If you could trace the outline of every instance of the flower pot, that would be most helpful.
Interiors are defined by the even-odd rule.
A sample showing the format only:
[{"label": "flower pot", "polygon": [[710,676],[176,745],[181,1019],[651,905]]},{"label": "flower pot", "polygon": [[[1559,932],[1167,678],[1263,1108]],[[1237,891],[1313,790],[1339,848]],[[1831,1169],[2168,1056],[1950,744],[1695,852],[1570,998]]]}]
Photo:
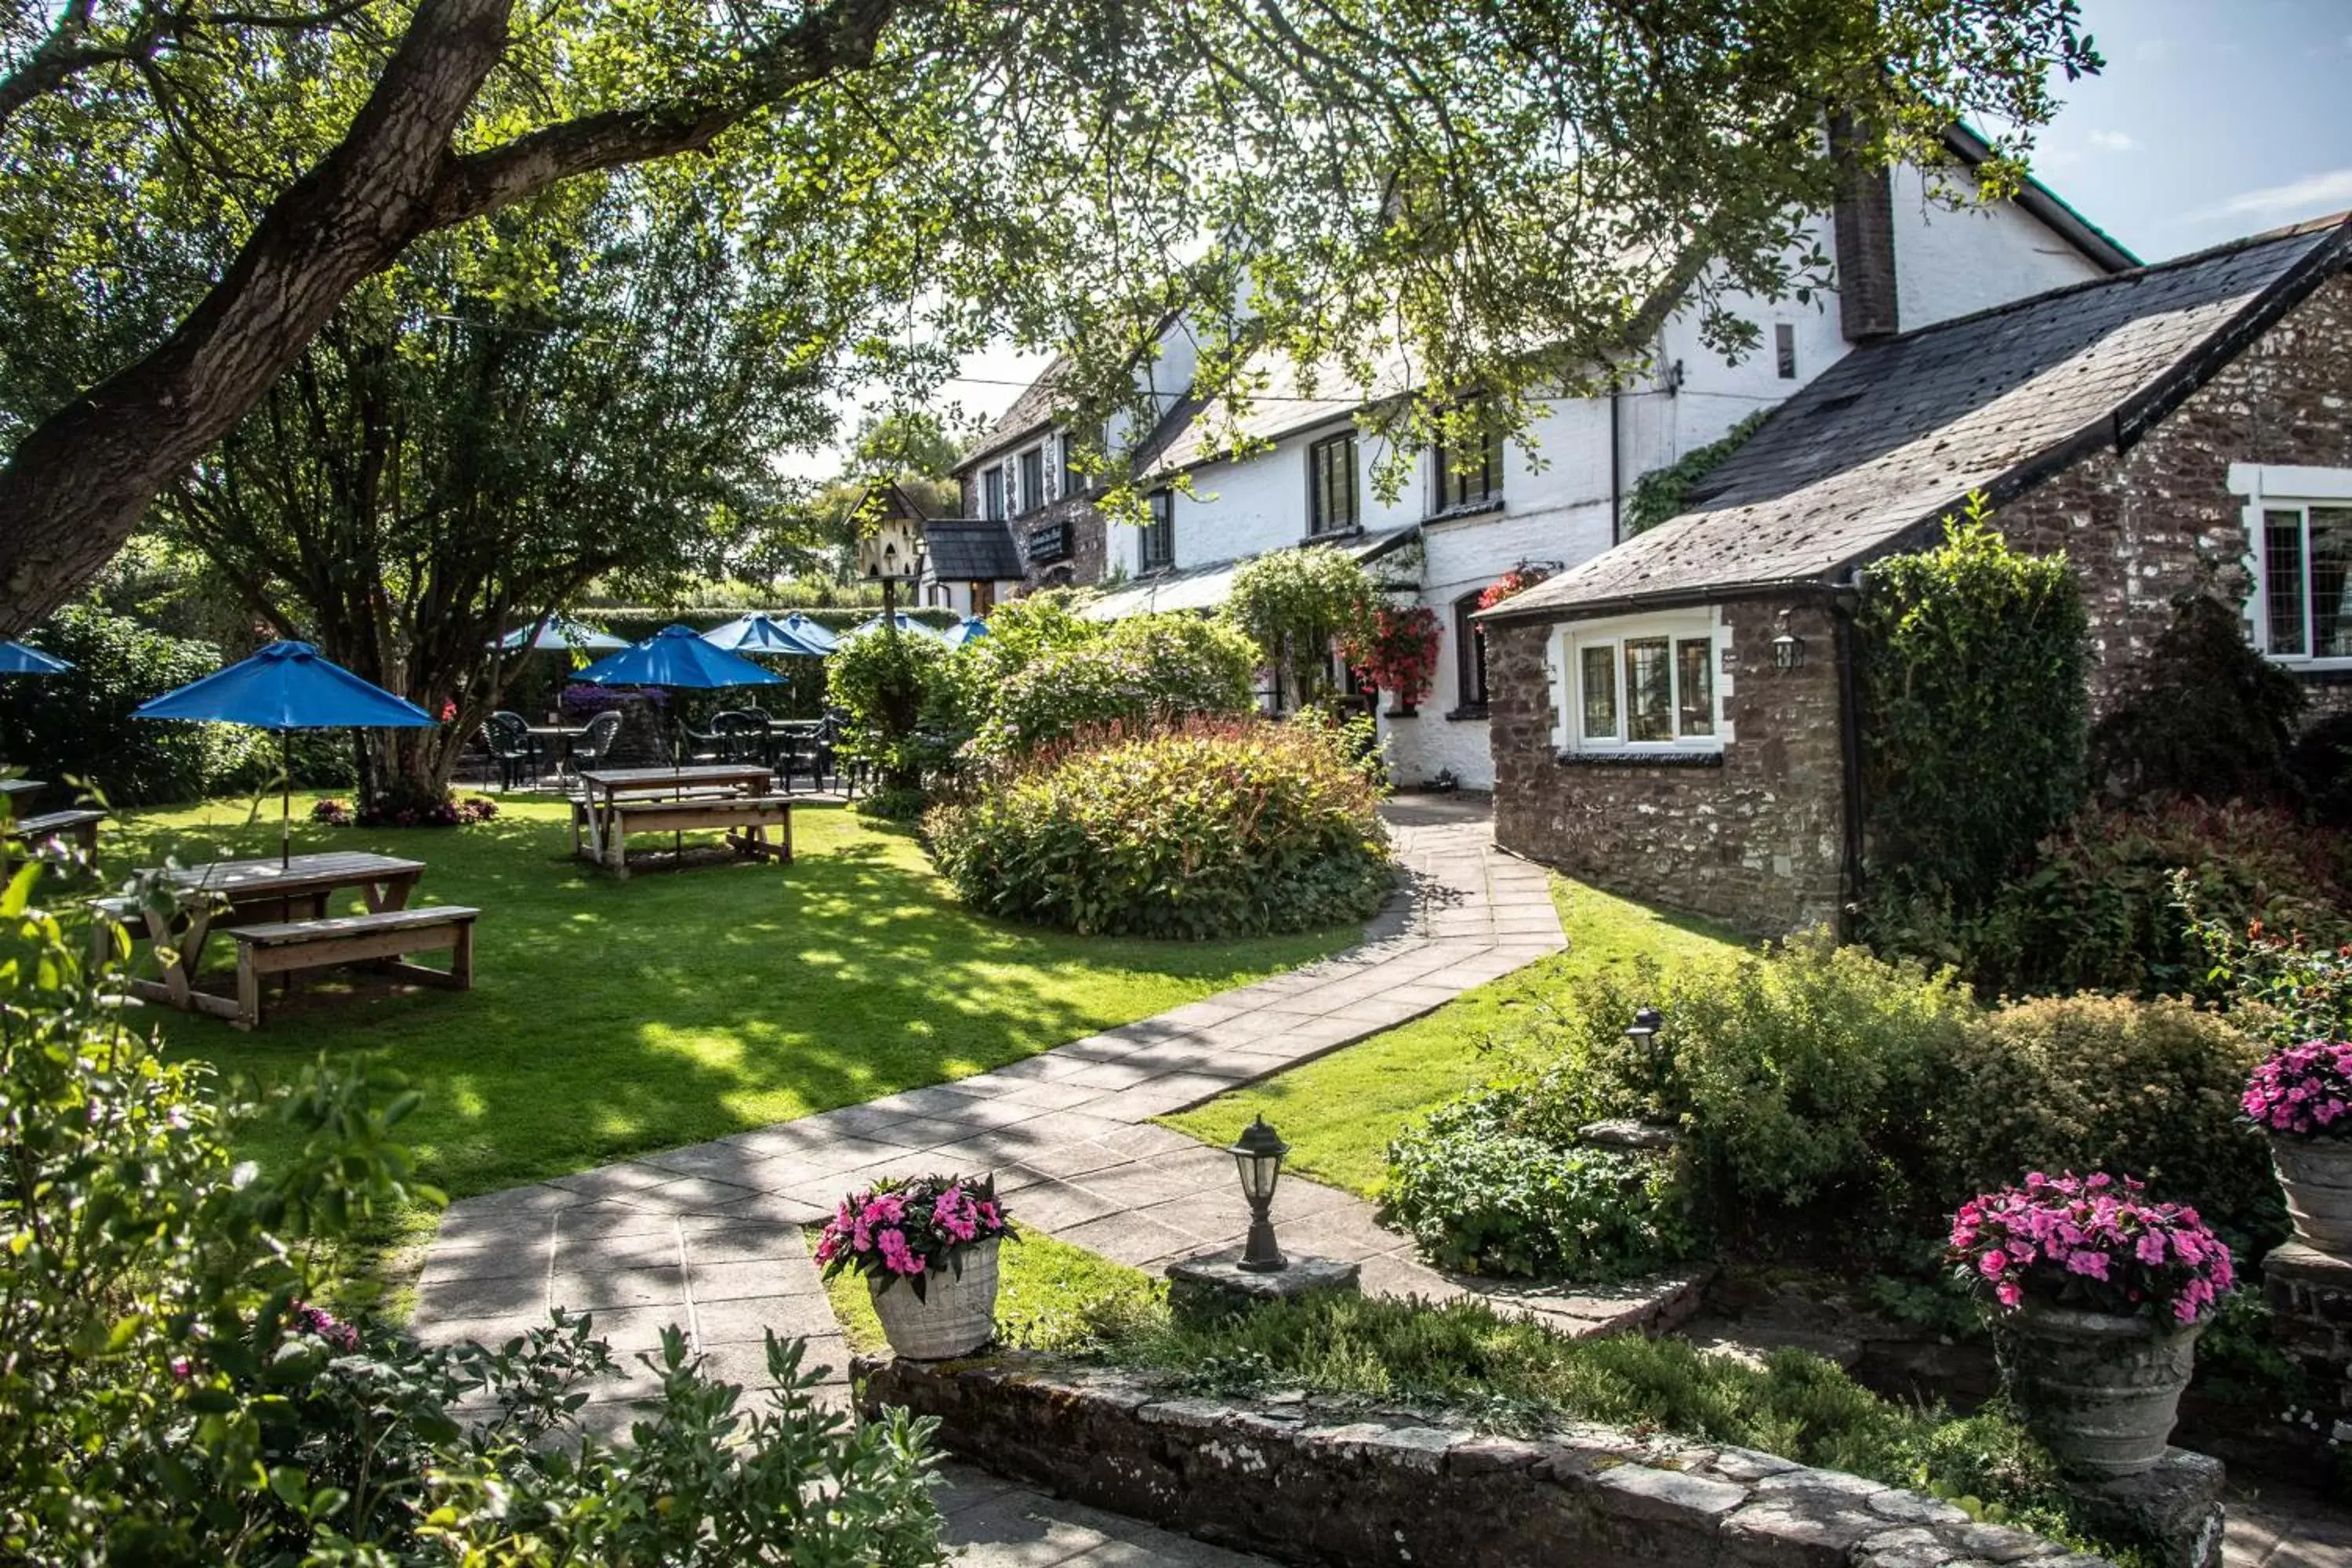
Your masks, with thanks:
[{"label": "flower pot", "polygon": [[2314,1248],[2341,1257],[2352,1257],[2352,1139],[2273,1136],[2269,1138],[2273,1165],[2282,1186],[2296,1239]]},{"label": "flower pot", "polygon": [[2210,1316],[2183,1324],[2047,1305],[2028,1297],[2019,1310],[2000,1321],[1996,1341],[2011,1393],[2026,1424],[2066,1468],[2091,1475],[2111,1477],[2141,1473],[2160,1461],[2177,1417],[2178,1401],[2190,1380],[2195,1344]]},{"label": "flower pot", "polygon": [[948,1360],[971,1353],[985,1345],[993,1336],[993,1314],[998,1290],[999,1238],[992,1237],[962,1253],[960,1277],[953,1268],[938,1270],[926,1277],[926,1296],[919,1300],[907,1279],[898,1279],[886,1288],[881,1280],[869,1276],[867,1282],[874,1306],[892,1351],[901,1358],[917,1361]]}]

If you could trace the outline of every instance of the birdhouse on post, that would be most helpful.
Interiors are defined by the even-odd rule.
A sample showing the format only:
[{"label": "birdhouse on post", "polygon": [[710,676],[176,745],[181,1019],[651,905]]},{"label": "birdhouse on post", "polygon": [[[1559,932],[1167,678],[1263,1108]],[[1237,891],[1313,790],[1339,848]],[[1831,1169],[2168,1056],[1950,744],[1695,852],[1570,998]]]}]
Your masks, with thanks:
[{"label": "birdhouse on post", "polygon": [[902,584],[912,585],[919,580],[924,571],[925,542],[922,515],[897,484],[892,484],[867,492],[858,507],[862,526],[856,552],[856,570],[860,579],[882,585],[886,616],[895,613],[897,587]]}]

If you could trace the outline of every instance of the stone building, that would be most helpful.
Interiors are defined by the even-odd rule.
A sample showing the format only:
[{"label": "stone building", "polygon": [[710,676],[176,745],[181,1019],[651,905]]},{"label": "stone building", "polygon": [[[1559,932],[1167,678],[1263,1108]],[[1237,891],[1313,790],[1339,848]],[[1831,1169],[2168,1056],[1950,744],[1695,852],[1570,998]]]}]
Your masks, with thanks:
[{"label": "stone building", "polygon": [[2000,532],[2032,552],[2064,551],[2084,590],[2093,634],[2092,697],[2105,705],[2186,595],[2214,593],[2242,611],[2252,644],[2307,682],[2325,709],[2352,688],[2352,222],[2338,216],[2065,288],[1858,346],[1787,402],[1686,497],[1684,513],[1497,606],[1483,618],[1488,651],[1498,841],[1613,889],[1770,934],[1836,918],[1853,900],[1864,866],[1848,619],[1874,559],[1929,544],[1972,492],[1988,497]]},{"label": "stone building", "polygon": [[[1087,613],[1103,618],[1152,610],[1216,608],[1240,563],[1271,550],[1325,542],[1381,563],[1381,575],[1437,616],[1442,640],[1435,686],[1411,713],[1390,710],[1380,719],[1394,777],[1410,786],[1445,773],[1469,789],[1494,786],[1489,653],[1475,616],[1479,595],[1515,568],[1573,568],[1616,545],[1634,483],[1783,401],[1875,340],[2136,265],[2130,256],[2043,187],[2029,183],[2011,201],[1952,205],[1953,177],[1987,155],[1982,141],[1958,126],[1948,136],[1948,169],[1902,167],[1858,174],[1832,210],[1811,218],[1808,237],[1833,259],[1837,293],[1800,302],[1717,294],[1727,310],[1759,327],[1761,350],[1735,362],[1703,342],[1697,310],[1667,300],[1657,329],[1625,353],[1643,368],[1611,393],[1544,401],[1524,438],[1416,455],[1413,478],[1392,500],[1377,493],[1372,475],[1387,453],[1358,420],[1375,398],[1411,389],[1399,371],[1392,384],[1354,388],[1334,374],[1303,387],[1285,363],[1255,365],[1258,392],[1239,416],[1192,395],[1198,347],[1184,316],[1171,317],[1135,377],[1140,420],[1118,416],[1108,438],[1129,458],[1148,493],[1149,525],[1106,527],[1056,416],[1057,364],[1029,387],[958,467],[965,515],[1008,521],[1029,584],[1103,584],[1108,591]],[[1259,445],[1231,456],[1236,430]]]}]

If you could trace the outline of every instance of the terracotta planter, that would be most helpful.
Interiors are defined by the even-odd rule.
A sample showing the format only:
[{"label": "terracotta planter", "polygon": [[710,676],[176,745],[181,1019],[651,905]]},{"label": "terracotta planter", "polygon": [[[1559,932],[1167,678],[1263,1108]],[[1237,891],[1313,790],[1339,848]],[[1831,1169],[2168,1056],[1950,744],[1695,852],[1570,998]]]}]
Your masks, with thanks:
[{"label": "terracotta planter", "polygon": [[2139,1473],[2154,1467],[2162,1457],[2193,1367],[2194,1345],[2210,1318],[2185,1324],[2044,1305],[2029,1299],[2021,1309],[1999,1321],[1996,1342],[2011,1392],[2027,1425],[2065,1467],[2086,1474],[2111,1477]]},{"label": "terracotta planter", "polygon": [[926,1277],[926,1297],[919,1300],[907,1280],[899,1279],[887,1288],[871,1276],[867,1281],[873,1303],[893,1352],[901,1358],[917,1361],[946,1360],[971,1354],[988,1343],[993,1335],[993,1312],[998,1292],[998,1255],[1001,1238],[990,1238],[962,1254],[960,1277],[952,1266]]},{"label": "terracotta planter", "polygon": [[2273,1165],[2284,1191],[2296,1239],[2315,1249],[2340,1257],[2352,1257],[2352,1139],[2273,1137],[2269,1138]]}]

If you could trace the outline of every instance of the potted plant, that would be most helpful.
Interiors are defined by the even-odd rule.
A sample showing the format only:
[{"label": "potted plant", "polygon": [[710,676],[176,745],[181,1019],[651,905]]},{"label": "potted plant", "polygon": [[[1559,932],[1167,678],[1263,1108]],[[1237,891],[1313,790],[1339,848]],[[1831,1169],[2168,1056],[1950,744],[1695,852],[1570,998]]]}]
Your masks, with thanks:
[{"label": "potted plant", "polygon": [[1420,700],[1430,689],[1439,658],[1441,629],[1434,613],[1423,605],[1400,607],[1383,605],[1375,611],[1370,626],[1342,639],[1341,653],[1363,686],[1389,692],[1393,700],[1391,718],[1415,717]]},{"label": "potted plant", "polygon": [[2352,1041],[2314,1040],[2280,1049],[2254,1068],[2240,1102],[2245,1120],[2266,1134],[2297,1239],[2313,1247],[2336,1256],[2352,1256]]},{"label": "potted plant", "polygon": [[2193,1366],[2194,1344],[2235,1279],[2230,1253],[2188,1206],[2147,1202],[2140,1183],[2103,1173],[2051,1177],[2033,1172],[2021,1185],[1980,1195],[1959,1207],[1950,1234],[1951,1258],[1971,1284],[1997,1302],[1996,1345],[2011,1395],[2025,1421],[2064,1465],[2100,1476],[2129,1475],[2152,1468],[2162,1457]]},{"label": "potted plant", "polygon": [[937,1176],[886,1181],[845,1200],[822,1233],[814,1256],[828,1279],[849,1268],[865,1275],[874,1305],[894,1353],[909,1360],[944,1360],[971,1353],[992,1338],[1000,1241],[1012,1233],[1011,1222],[994,1194],[992,1179]]}]

